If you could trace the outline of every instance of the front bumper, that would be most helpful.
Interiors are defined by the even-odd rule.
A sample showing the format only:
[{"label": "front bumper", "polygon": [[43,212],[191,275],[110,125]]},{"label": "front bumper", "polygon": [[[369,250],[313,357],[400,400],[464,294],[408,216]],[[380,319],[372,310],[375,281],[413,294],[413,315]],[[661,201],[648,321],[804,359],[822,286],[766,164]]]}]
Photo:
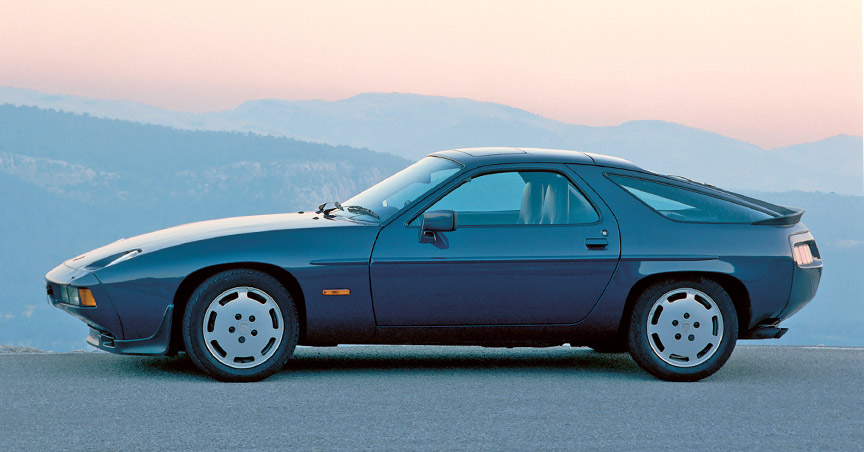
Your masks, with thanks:
[{"label": "front bumper", "polygon": [[[168,353],[171,342],[171,335],[174,306],[170,304],[165,308],[157,329],[153,334],[146,338],[129,340],[117,339],[125,337],[122,322],[105,287],[93,272],[69,267],[62,264],[46,274],[46,287],[50,304],[78,318],[90,327],[90,333],[86,340],[88,344],[109,352],[123,354],[162,355]],[[66,302],[59,295],[66,286],[90,289],[97,303],[96,307],[74,305]]]},{"label": "front bumper", "polygon": [[[116,337],[123,337],[123,328],[115,309],[101,282],[93,273],[85,270],[72,268],[62,264],[49,272],[46,276],[46,287],[49,301],[53,306],[66,312],[76,317],[93,328],[108,332]],[[90,289],[97,301],[96,307],[74,305],[66,303],[61,296],[63,288],[67,286]]]},{"label": "front bumper", "polygon": [[173,314],[174,305],[169,305],[166,309],[159,327],[155,333],[150,337],[141,339],[129,340],[118,340],[111,333],[107,331],[95,328],[91,326],[89,335],[86,339],[87,343],[102,350],[118,354],[147,355],[163,355],[168,353],[170,345]]}]

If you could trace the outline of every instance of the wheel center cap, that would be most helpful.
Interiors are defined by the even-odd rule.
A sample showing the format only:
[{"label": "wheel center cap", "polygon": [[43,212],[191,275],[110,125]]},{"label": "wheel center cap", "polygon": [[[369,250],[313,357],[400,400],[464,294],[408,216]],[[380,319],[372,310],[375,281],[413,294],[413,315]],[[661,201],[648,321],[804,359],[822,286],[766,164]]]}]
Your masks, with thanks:
[{"label": "wheel center cap", "polygon": [[681,325],[681,329],[683,333],[685,333],[689,332],[691,328],[691,324],[688,322],[682,322]]},{"label": "wheel center cap", "polygon": [[246,333],[250,331],[251,327],[251,325],[247,322],[240,322],[237,328],[240,333]]}]

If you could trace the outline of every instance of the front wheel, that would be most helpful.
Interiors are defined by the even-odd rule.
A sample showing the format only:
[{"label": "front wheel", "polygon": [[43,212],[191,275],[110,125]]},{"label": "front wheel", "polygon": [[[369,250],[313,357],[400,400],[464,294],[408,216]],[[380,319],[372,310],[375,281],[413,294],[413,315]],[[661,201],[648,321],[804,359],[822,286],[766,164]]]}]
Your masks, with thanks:
[{"label": "front wheel", "polygon": [[263,379],[281,369],[292,354],[297,343],[299,327],[295,305],[288,291],[274,278],[264,273],[252,270],[230,270],[215,275],[203,282],[193,293],[186,307],[183,322],[183,334],[187,352],[194,363],[205,372],[221,381],[254,381]]},{"label": "front wheel", "polygon": [[661,379],[673,381],[697,381],[714,373],[727,361],[736,344],[738,332],[737,316],[734,304],[725,290],[716,282],[703,278],[682,280],[672,279],[659,282],[648,287],[641,295],[634,306],[629,326],[628,347],[631,355],[642,368]]}]

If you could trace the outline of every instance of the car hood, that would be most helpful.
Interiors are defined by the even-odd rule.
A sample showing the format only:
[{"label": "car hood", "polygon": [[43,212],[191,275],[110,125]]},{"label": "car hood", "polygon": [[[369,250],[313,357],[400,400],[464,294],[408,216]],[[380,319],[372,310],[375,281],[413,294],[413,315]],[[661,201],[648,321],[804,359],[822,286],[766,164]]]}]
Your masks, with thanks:
[{"label": "car hood", "polygon": [[327,217],[311,212],[236,217],[190,223],[120,240],[83,254],[67,261],[63,264],[73,268],[83,268],[91,270],[102,268],[127,254],[136,250],[145,253],[181,244],[223,236],[262,232],[266,231],[354,225],[359,223],[345,217]]}]

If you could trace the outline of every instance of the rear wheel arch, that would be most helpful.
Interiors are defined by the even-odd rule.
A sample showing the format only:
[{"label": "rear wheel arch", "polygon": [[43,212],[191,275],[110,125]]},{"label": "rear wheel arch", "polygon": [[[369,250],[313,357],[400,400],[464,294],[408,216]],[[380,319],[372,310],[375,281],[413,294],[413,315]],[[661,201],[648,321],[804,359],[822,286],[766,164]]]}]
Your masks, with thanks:
[{"label": "rear wheel arch", "polygon": [[197,270],[186,277],[181,283],[175,293],[173,300],[174,308],[172,322],[171,342],[168,354],[172,354],[184,348],[182,326],[185,309],[191,295],[199,285],[212,276],[224,271],[244,269],[260,271],[276,279],[291,295],[297,310],[299,328],[300,326],[299,337],[301,344],[305,336],[306,315],[305,300],[301,287],[293,275],[283,268],[270,264],[251,262],[239,262],[210,266]]},{"label": "rear wheel arch", "polygon": [[704,278],[718,283],[729,295],[736,309],[739,327],[739,336],[745,333],[750,323],[750,297],[745,285],[735,277],[724,273],[683,271],[685,272],[667,272],[648,275],[632,286],[626,300],[625,307],[618,329],[619,338],[622,340],[626,337],[633,308],[642,293],[654,284],[668,279],[685,279]]}]

